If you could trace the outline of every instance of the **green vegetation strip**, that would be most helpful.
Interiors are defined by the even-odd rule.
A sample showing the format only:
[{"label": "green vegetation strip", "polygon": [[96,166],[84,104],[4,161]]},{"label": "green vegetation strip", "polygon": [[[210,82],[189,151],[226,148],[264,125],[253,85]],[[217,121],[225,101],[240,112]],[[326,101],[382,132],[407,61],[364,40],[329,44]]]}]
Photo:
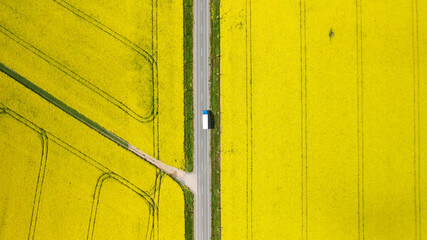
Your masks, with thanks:
[{"label": "green vegetation strip", "polygon": [[23,85],[49,102],[59,108],[63,111],[94,130],[111,140],[120,146],[128,150],[129,144],[124,140],[113,133],[107,130],[103,127],[98,124],[64,103],[43,89],[28,80],[11,69],[5,66],[4,64],[0,63],[0,71],[4,73]]},{"label": "green vegetation strip", "polygon": [[184,142],[185,155],[186,163],[185,162],[187,172],[193,172],[193,147],[194,141],[193,130],[193,120],[194,116],[193,107],[193,8],[193,0],[184,0],[184,115],[185,119],[184,130],[185,131]]},{"label": "green vegetation strip", "polygon": [[182,188],[184,193],[185,203],[185,211],[184,215],[185,219],[185,239],[188,240],[194,240],[194,219],[193,215],[194,213],[194,197],[192,191],[187,188],[183,186]]},{"label": "green vegetation strip", "polygon": [[211,34],[210,38],[211,42],[211,50],[210,54],[211,66],[210,91],[210,100],[211,108],[214,118],[214,126],[211,132],[211,163],[212,175],[211,179],[212,205],[212,240],[217,240],[221,239],[221,181],[221,151],[220,147],[221,140],[220,136],[221,132],[220,117],[220,0],[211,0]]},{"label": "green vegetation strip", "polygon": [[[193,171],[193,150],[194,138],[193,134],[194,130],[193,123],[194,114],[193,109],[193,0],[183,0],[183,33],[184,71],[184,140],[185,162],[185,169],[188,173]],[[191,191],[185,187],[183,187],[185,202],[185,240],[194,240],[194,197]]]}]

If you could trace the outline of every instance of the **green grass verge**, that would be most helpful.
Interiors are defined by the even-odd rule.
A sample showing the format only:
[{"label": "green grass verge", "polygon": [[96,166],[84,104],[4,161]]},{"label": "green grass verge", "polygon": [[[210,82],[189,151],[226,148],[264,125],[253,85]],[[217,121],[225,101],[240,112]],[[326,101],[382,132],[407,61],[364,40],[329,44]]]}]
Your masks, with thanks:
[{"label": "green grass verge", "polygon": [[186,187],[181,185],[182,188],[184,193],[185,203],[185,239],[188,240],[194,240],[194,197],[192,192]]},{"label": "green grass verge", "polygon": [[193,171],[193,147],[194,141],[193,130],[193,120],[194,116],[193,107],[193,43],[193,0],[184,0],[184,129],[185,133],[184,138],[185,160],[185,170],[189,172]]},{"label": "green grass verge", "polygon": [[[185,170],[189,172],[193,171],[193,146],[194,142],[193,129],[193,120],[194,116],[193,107],[193,0],[183,0],[183,41],[184,63],[183,65],[184,69],[184,138],[185,164]],[[194,197],[191,191],[183,186],[185,202],[185,240],[194,240]]]},{"label": "green grass verge", "polygon": [[210,91],[210,100],[211,108],[214,118],[214,126],[211,132],[211,154],[210,152],[212,175],[211,179],[212,207],[212,240],[217,240],[221,239],[221,196],[220,192],[221,188],[220,176],[221,170],[220,135],[221,131],[220,124],[220,0],[211,0],[211,34],[210,38],[211,42],[211,50],[210,54],[211,66]]}]

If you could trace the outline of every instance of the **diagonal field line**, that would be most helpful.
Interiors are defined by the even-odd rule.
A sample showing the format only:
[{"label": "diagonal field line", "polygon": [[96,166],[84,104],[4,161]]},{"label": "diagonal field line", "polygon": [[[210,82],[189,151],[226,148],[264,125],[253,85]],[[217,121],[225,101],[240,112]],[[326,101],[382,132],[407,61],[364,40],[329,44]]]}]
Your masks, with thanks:
[{"label": "diagonal field line", "polygon": [[17,73],[0,62],[0,71],[4,73],[26,87],[63,111],[87,126],[91,129],[96,131],[105,137],[109,139],[123,148],[130,151],[167,174],[189,188],[194,193],[196,193],[196,185],[194,180],[193,182],[193,175],[166,164],[145,153],[120,137],[109,131],[92,120],[88,118],[49,93]]}]

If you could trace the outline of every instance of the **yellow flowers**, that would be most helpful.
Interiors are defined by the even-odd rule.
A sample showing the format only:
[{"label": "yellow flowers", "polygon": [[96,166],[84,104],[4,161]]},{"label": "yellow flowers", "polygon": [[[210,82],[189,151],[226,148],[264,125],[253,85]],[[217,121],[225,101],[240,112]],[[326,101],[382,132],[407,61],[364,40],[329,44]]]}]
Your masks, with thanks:
[{"label": "yellow flowers", "polygon": [[[112,1],[92,2],[73,0],[55,0],[35,2],[0,1],[0,62],[80,113],[149,154],[175,167],[184,169],[183,58],[182,3],[159,0],[157,5],[150,1],[127,1],[121,4]],[[5,74],[0,72],[0,126],[2,133],[0,137],[1,153],[3,157],[0,168],[3,177],[0,182],[4,197],[0,201],[0,207],[5,215],[2,231],[4,238],[67,239],[142,239],[184,239],[184,197],[180,186],[167,176],[163,176],[155,168],[78,121]]]},{"label": "yellow flowers", "polygon": [[284,1],[241,0],[237,1],[221,1],[221,120],[222,168],[221,190],[222,196],[222,239],[362,239],[418,239],[426,230],[421,206],[426,203],[424,167],[425,130],[422,123],[427,120],[423,117],[425,85],[426,27],[425,4],[418,1],[397,1],[392,4],[337,1],[330,3],[319,1]]}]

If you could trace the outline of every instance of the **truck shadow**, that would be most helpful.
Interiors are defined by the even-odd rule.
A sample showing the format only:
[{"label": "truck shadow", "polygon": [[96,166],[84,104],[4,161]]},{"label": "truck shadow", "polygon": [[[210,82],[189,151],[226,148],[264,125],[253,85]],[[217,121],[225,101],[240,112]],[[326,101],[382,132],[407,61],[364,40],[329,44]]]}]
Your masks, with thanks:
[{"label": "truck shadow", "polygon": [[209,129],[213,129],[215,126],[215,119],[214,115],[212,111],[208,110],[208,114],[209,124],[208,122],[209,126]]}]

